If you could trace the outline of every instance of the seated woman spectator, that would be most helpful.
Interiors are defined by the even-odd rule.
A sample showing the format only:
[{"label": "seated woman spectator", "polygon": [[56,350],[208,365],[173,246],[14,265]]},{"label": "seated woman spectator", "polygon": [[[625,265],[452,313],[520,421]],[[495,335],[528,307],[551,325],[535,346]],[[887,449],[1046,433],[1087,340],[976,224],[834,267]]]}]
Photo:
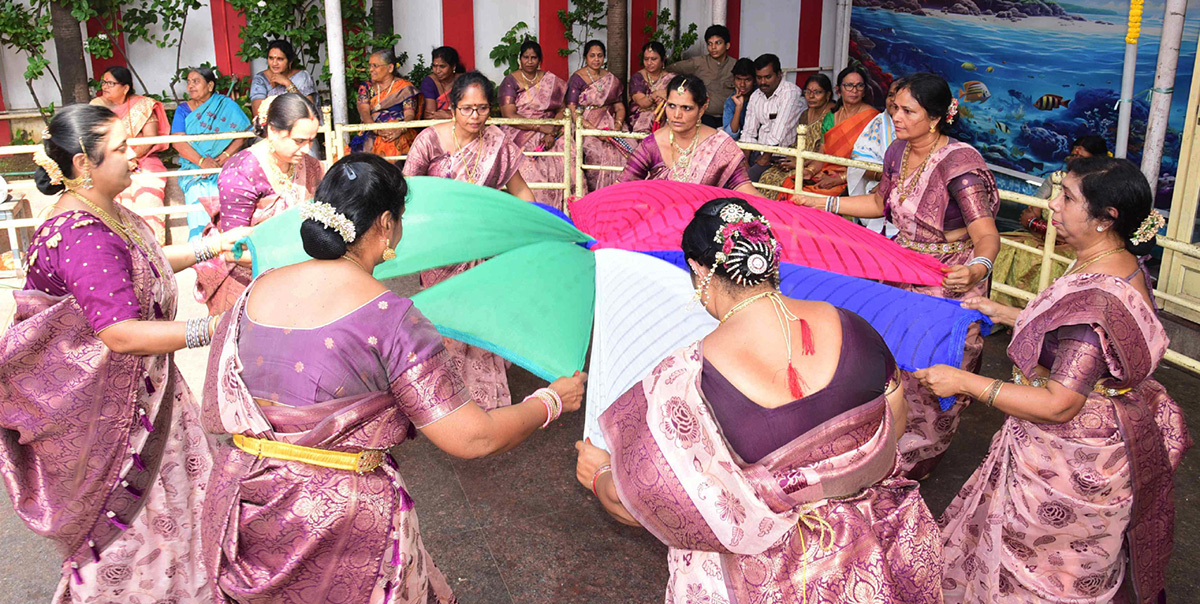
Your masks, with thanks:
[{"label": "seated woman spectator", "polygon": [[[565,102],[574,111],[582,111],[582,127],[586,129],[621,130],[625,128],[625,105],[623,101],[623,85],[613,74],[604,69],[606,58],[606,47],[600,40],[591,40],[584,45],[585,64],[569,78]],[[585,137],[583,143],[583,155],[585,164],[617,166],[624,164],[633,148],[623,139],[611,138]],[[620,172],[594,170],[586,170],[585,175],[589,192],[618,181]]]},{"label": "seated woman spectator", "polygon": [[[898,108],[895,101],[900,79],[893,81],[888,90],[885,102],[885,110],[877,115],[860,135],[854,146],[851,159],[882,164],[886,150],[897,137],[893,117]],[[882,176],[877,170],[869,172],[863,168],[847,167],[847,196],[864,195],[873,192],[878,185]],[[855,219],[868,228],[891,238],[898,233],[898,229],[884,218],[875,218]]]},{"label": "seated woman spectator", "polygon": [[[865,101],[866,92],[869,87],[869,73],[860,65],[855,65],[838,72],[837,87],[840,98],[831,112],[825,115],[821,124],[822,140],[822,151],[827,154],[850,159],[855,144],[863,131],[879,112]],[[845,166],[820,162],[805,163],[803,178],[808,185],[803,190],[817,194],[838,196],[846,192],[848,178]]]},{"label": "seated woman spectator", "polygon": [[643,69],[630,76],[629,87],[630,102],[629,111],[629,127],[632,132],[652,132],[665,122],[665,107],[668,87],[674,75],[664,69],[666,50],[660,42],[650,41],[645,44],[640,52]]},{"label": "seated woman spectator", "polygon": [[[278,97],[270,97],[260,108],[264,114],[257,132],[262,140],[228,159],[218,178],[219,204],[210,216],[212,223],[205,231],[226,232],[239,226],[253,226],[301,202],[311,200],[323,173],[322,164],[309,154],[310,148],[317,135],[316,109],[307,98],[299,94],[289,93]],[[210,315],[217,315],[230,309],[252,279],[250,268],[215,258],[196,266],[196,299],[207,304]]]},{"label": "seated woman spectator", "polygon": [[[318,106],[316,84],[310,74],[300,67],[298,57],[291,43],[280,38],[269,42],[267,56],[268,68],[252,77],[249,96],[251,104],[251,116],[258,116],[261,103],[268,98],[290,93],[305,95],[314,107]],[[318,122],[320,117],[318,111]]]},{"label": "seated woman spectator", "polygon": [[1165,579],[1175,527],[1173,492],[1175,474],[1192,441],[1180,407],[1152,376],[1167,348],[1168,336],[1158,316],[1149,275],[1138,259],[1163,223],[1162,216],[1152,212],[1153,192],[1138,166],[1127,160],[1102,156],[1073,160],[1063,181],[1063,192],[1049,203],[1062,236],[1080,255],[1067,272],[1020,311],[977,295],[963,303],[1014,329],[1007,351],[1013,366],[1013,381],[995,380],[941,364],[914,374],[938,396],[970,396],[1008,415],[984,460],[940,518],[945,559],[945,594],[947,602],[1166,602]]},{"label": "seated woman spectator", "polygon": [[628,161],[621,178],[624,182],[649,179],[670,180],[728,188],[751,194],[757,194],[749,178],[744,154],[733,139],[722,130],[712,128],[701,123],[708,100],[704,84],[698,76],[676,76],[665,104],[666,127],[646,137]]},{"label": "seated woman spectator", "polygon": [[[502,116],[506,118],[562,119],[564,110],[566,83],[551,72],[542,70],[542,48],[537,41],[527,40],[520,47],[519,69],[505,77],[499,88],[499,103]],[[561,139],[562,127],[550,125],[503,125],[501,129],[511,141],[524,151],[563,151],[564,143]],[[564,161],[561,157],[546,156],[542,157],[524,157],[519,170],[526,183],[562,183],[564,179]],[[561,209],[564,203],[564,191],[552,189],[539,189],[534,191],[535,201]]]},{"label": "seated woman spectator", "polygon": [[[357,96],[357,108],[361,123],[367,124],[417,120],[420,98],[419,93],[412,83],[400,77],[395,53],[390,48],[374,52],[369,58],[368,67],[369,81],[359,85]],[[351,139],[352,151],[373,153],[385,157],[392,157],[407,154],[416,133],[415,129],[368,131]]]},{"label": "seated woman spectator", "polygon": [[940,603],[942,594],[937,527],[914,482],[897,476],[897,441],[905,426],[905,403],[895,363],[881,336],[860,316],[824,303],[785,298],[778,290],[779,245],[763,215],[742,199],[716,199],[703,205],[683,233],[682,246],[704,309],[721,323],[710,335],[671,354],[600,416],[599,424],[612,455],[586,442],[578,442],[577,478],[620,523],[644,527],[668,546],[669,579],[665,599],[669,604],[704,602]]},{"label": "seated woman spectator", "polygon": [[[237,102],[222,94],[215,92],[216,75],[210,68],[198,67],[189,71],[186,82],[188,100],[177,106],[172,122],[171,134],[200,135],[244,131],[250,128],[250,121]],[[188,239],[200,235],[210,223],[209,214],[216,213],[219,202],[217,174],[182,176],[178,179],[186,204],[201,204],[207,213],[192,212],[187,213]],[[177,142],[172,145],[180,156],[180,169],[187,170],[223,168],[226,162],[246,144],[246,139]]]},{"label": "seated woman spectator", "polygon": [[432,72],[424,78],[420,85],[420,89],[424,105],[422,119],[448,119],[452,117],[452,110],[450,102],[450,91],[455,80],[467,71],[461,62],[457,50],[448,46],[442,46],[432,50],[430,67]]},{"label": "seated woman spectator", "polygon": [[[104,71],[100,80],[101,94],[90,103],[110,108],[122,121],[130,138],[164,136],[171,132],[162,103],[154,99],[134,94],[132,76],[128,68],[121,66],[112,66]],[[164,207],[166,179],[154,174],[168,171],[157,154],[169,148],[166,142],[152,145],[136,145],[131,147],[135,157],[136,167],[132,172],[133,183],[118,195],[117,201],[126,207],[144,209]],[[165,243],[166,229],[164,216],[142,217],[153,229],[157,241],[161,244]]]}]

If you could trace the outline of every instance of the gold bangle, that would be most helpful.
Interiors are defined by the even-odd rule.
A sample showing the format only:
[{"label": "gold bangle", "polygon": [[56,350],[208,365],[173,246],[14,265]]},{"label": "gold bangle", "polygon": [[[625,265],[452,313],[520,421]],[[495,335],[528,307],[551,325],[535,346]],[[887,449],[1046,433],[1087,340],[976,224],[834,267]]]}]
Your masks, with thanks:
[{"label": "gold bangle", "polygon": [[987,388],[984,393],[986,400],[982,399],[988,407],[993,407],[995,401],[998,396],[1001,389],[1004,384],[1003,380],[996,379]]}]

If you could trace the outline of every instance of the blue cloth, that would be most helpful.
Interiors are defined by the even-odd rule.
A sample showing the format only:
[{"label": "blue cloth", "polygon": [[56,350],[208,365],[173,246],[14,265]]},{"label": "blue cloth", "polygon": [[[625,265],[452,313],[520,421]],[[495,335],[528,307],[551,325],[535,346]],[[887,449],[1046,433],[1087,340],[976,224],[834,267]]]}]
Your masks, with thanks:
[{"label": "blue cloth", "polygon": [[[992,322],[980,312],[962,308],[958,302],[903,290],[871,281],[783,262],[780,268],[781,292],[788,297],[825,302],[854,312],[868,321],[882,336],[900,368],[909,372],[939,364],[961,367],[968,327],[978,321],[985,336],[990,333]],[[645,252],[687,270],[687,264],[681,251]],[[951,406],[955,399],[951,397],[939,400],[944,411]]]},{"label": "blue cloth", "polygon": [[[732,96],[725,100],[723,112],[722,129],[735,140],[739,140],[741,129],[735,133],[730,128],[736,109],[736,105]],[[744,128],[748,103],[743,102],[741,114],[739,121],[740,126]]]},{"label": "blue cloth", "polygon": [[[180,103],[172,120],[172,132],[196,135],[249,130],[250,121],[235,101],[219,93],[214,93],[206,102],[193,111],[187,103]],[[185,196],[185,203],[196,203],[203,197],[217,196],[217,174],[200,176],[183,176],[178,179]],[[217,158],[230,144],[230,139],[205,141],[194,141],[188,144],[202,157]],[[200,234],[210,221],[206,213],[188,212],[187,217],[189,228],[189,238]],[[199,166],[180,156],[180,168],[187,170],[199,169]]]}]

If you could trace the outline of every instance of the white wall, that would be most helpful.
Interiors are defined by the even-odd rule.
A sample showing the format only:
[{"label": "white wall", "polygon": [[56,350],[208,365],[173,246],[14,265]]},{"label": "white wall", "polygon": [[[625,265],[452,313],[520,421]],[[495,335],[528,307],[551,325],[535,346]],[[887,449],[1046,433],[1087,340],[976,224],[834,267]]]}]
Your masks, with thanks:
[{"label": "white wall", "polygon": [[[170,83],[176,72],[177,47],[159,48],[152,43],[143,41],[127,43],[126,52],[132,66],[152,93],[170,92]],[[199,65],[206,62],[216,65],[214,41],[212,31],[211,11],[206,1],[202,7],[189,13],[184,31],[182,43],[183,51],[179,56],[179,68],[185,68]],[[184,84],[180,82],[169,96],[185,97],[186,93]],[[141,89],[140,83],[135,80],[135,87],[139,93],[148,92]],[[156,24],[155,29],[161,31]]]},{"label": "white wall", "polygon": [[742,0],[742,6],[739,43],[739,55],[753,59],[768,52],[777,55],[784,68],[795,67],[798,43],[797,31],[800,15],[800,0]]},{"label": "white wall", "polygon": [[[407,73],[416,62],[418,53],[423,55],[426,66],[431,60],[431,51],[443,44],[442,7],[439,0],[420,2],[408,0],[395,0],[393,4],[395,32],[402,36],[396,47],[397,53],[406,52],[409,59],[400,70]],[[419,81],[413,83],[419,86]]]},{"label": "white wall", "polygon": [[[478,0],[473,3],[475,44],[474,51],[474,66],[498,84],[504,77],[506,69],[496,67],[489,55],[504,34],[518,22],[525,22],[529,27],[528,31],[536,36],[538,32],[538,0],[513,0],[491,1]],[[544,48],[543,53],[549,52]]]}]

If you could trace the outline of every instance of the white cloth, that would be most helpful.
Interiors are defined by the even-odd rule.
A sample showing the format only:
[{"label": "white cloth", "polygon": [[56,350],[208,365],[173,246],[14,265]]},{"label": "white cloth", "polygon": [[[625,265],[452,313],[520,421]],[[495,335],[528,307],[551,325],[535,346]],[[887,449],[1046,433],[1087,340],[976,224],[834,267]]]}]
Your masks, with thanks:
[{"label": "white cloth", "polygon": [[694,292],[688,273],[665,261],[645,254],[615,249],[595,250],[596,272],[596,299],[585,413],[584,436],[596,446],[607,449],[599,424],[599,416],[618,398],[646,376],[660,361],[672,352],[711,333],[719,323],[693,300]]},{"label": "white cloth", "polygon": [[[877,115],[862,132],[855,144],[851,158],[857,160],[882,163],[887,148],[894,141],[896,136],[894,123],[890,115],[885,111]],[[864,195],[873,192],[880,182],[865,179],[866,170],[854,167],[847,167],[847,196]],[[900,230],[882,217],[881,218],[859,219],[862,224],[873,231],[881,233],[890,238],[895,236]]]},{"label": "white cloth", "polygon": [[742,131],[741,142],[747,142],[788,147],[795,145],[797,137],[796,131],[800,116],[807,107],[800,88],[784,78],[770,97],[766,96],[761,89],[755,90],[748,101],[747,113]]}]

